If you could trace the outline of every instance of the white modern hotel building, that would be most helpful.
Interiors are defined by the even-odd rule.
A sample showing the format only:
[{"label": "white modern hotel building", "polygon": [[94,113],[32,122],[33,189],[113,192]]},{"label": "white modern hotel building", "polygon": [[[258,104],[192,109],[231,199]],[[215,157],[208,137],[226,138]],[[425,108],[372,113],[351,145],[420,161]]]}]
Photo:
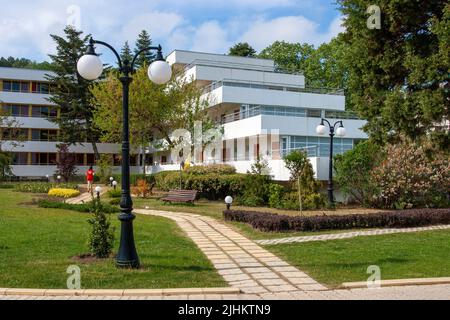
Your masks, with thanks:
[{"label": "white modern hotel building", "polygon": [[[288,73],[278,70],[273,60],[250,58],[176,50],[167,56],[167,61],[175,68],[181,68],[187,78],[196,82],[204,91],[204,98],[209,100],[208,115],[224,128],[220,146],[199,155],[194,155],[194,164],[211,163],[228,163],[236,167],[238,172],[246,172],[259,154],[268,160],[272,175],[277,180],[289,180],[289,173],[283,163],[282,156],[292,150],[301,149],[307,152],[316,174],[317,179],[326,180],[328,176],[329,135],[320,136],[315,132],[322,116],[331,122],[342,120],[346,130],[346,137],[334,137],[334,153],[341,153],[351,149],[357,142],[368,137],[361,129],[365,122],[345,111],[345,97],[341,91],[320,89],[310,89],[305,86],[305,77],[301,74]],[[14,153],[14,162],[12,168],[15,175],[29,177],[41,177],[54,174],[56,168],[53,163],[57,156],[58,126],[48,118],[59,116],[58,107],[51,104],[47,99],[50,93],[45,78],[48,71],[0,67],[0,103],[5,111],[9,112],[21,125],[27,138],[17,146],[8,143],[8,136],[2,137],[2,150]],[[172,159],[170,150],[156,150],[149,148],[147,158],[147,172],[154,172],[179,169],[178,159]],[[81,174],[90,165],[94,163],[93,151],[89,142],[72,146],[70,150],[76,154]],[[99,147],[100,153],[109,153],[114,155],[115,165],[119,165],[119,145],[102,143]],[[136,165],[132,170],[139,170],[137,156],[130,162]]]},{"label": "white modern hotel building", "polygon": [[[293,150],[301,149],[307,152],[318,180],[326,180],[328,176],[329,146],[329,135],[319,136],[315,131],[322,117],[328,119],[331,123],[342,120],[346,131],[346,137],[334,137],[334,153],[342,153],[353,148],[356,143],[368,137],[360,128],[366,123],[353,114],[345,111],[345,97],[342,91],[329,89],[310,89],[305,86],[305,77],[301,74],[288,73],[278,70],[273,60],[240,57],[176,50],[167,57],[167,61],[175,68],[181,68],[187,78],[195,81],[204,91],[204,98],[209,100],[209,107],[207,111],[212,119],[223,126],[223,137],[219,147],[209,149],[206,154],[195,155],[193,163],[227,163],[235,166],[238,172],[247,172],[258,155],[267,158],[274,180],[289,180],[289,173],[283,163],[282,156]],[[169,164],[180,159],[171,159],[171,151],[158,151],[153,154],[154,165],[147,171],[152,172],[179,169],[178,164]]]}]

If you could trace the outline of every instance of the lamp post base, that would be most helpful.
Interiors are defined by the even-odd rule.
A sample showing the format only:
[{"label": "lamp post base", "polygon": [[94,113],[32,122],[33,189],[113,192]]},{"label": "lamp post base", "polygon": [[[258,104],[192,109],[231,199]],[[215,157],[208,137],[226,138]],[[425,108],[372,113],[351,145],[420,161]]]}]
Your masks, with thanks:
[{"label": "lamp post base", "polygon": [[121,235],[119,251],[116,260],[116,266],[119,268],[132,268],[136,269],[140,267],[140,263],[135,246],[134,242],[133,227],[132,223],[135,217],[132,213],[127,214],[121,213],[118,218],[121,222]]}]

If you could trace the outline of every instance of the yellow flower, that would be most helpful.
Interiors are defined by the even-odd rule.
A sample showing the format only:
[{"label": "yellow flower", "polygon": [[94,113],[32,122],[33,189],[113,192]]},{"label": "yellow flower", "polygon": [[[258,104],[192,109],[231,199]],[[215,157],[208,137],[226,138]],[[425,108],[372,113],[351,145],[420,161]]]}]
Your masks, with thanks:
[{"label": "yellow flower", "polygon": [[48,191],[48,195],[50,196],[66,198],[70,198],[78,196],[80,193],[78,190],[61,188],[52,188]]}]

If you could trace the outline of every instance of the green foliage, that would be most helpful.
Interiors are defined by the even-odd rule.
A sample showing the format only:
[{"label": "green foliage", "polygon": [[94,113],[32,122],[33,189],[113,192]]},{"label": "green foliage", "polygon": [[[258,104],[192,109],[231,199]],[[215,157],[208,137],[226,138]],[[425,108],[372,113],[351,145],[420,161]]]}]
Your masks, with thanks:
[{"label": "green foliage", "polygon": [[276,41],[271,45],[261,51],[258,57],[262,58],[273,59],[278,67],[285,70],[292,71],[302,71],[306,69],[307,61],[314,51],[314,47],[311,45],[304,43],[305,44],[295,43],[290,43],[283,41]]},{"label": "green foliage", "polygon": [[[292,183],[293,189],[296,189],[298,193],[298,204],[301,212],[303,208],[303,201],[304,195],[315,193],[317,192],[319,186],[317,181],[314,178],[314,172],[311,164],[308,159],[306,152],[299,150],[295,150],[287,154],[283,159],[286,167],[290,172],[291,176],[290,178]],[[291,202],[294,200],[290,197],[289,202]]]},{"label": "green foliage", "polygon": [[[92,212],[92,203],[75,204],[53,201],[42,199],[38,201],[38,206],[42,208],[62,209],[66,210],[70,210],[84,213],[88,213]],[[102,204],[102,211],[106,213],[116,213],[120,212],[120,209],[106,204]]]},{"label": "green foliage", "polygon": [[0,67],[26,68],[29,69],[48,70],[52,70],[52,66],[51,63],[47,62],[48,61],[40,62],[32,61],[32,60],[24,58],[16,58],[11,56],[7,58],[3,57],[0,57]]},{"label": "green foliage", "polygon": [[51,90],[51,95],[48,100],[59,106],[61,111],[60,116],[52,119],[60,128],[60,141],[70,144],[78,143],[81,141],[86,141],[92,144],[96,160],[99,156],[96,143],[99,137],[99,133],[92,121],[94,108],[91,104],[91,95],[89,88],[91,82],[84,79],[78,75],[77,68],[77,61],[85,53],[90,35],[85,35],[71,26],[67,26],[64,30],[64,36],[50,35],[56,44],[56,54],[49,55],[53,66],[52,71],[56,74],[47,76]]},{"label": "green foliage", "polygon": [[189,167],[186,171],[187,173],[196,174],[207,174],[211,173],[222,174],[232,174],[236,173],[236,170],[234,166],[226,164],[210,164],[208,165],[203,165],[193,166]]},{"label": "green foliage", "polygon": [[12,161],[10,153],[2,152],[0,152],[0,181],[5,181],[7,178],[12,176],[13,175],[12,172],[10,165],[11,165]]},{"label": "green foliage", "polygon": [[247,173],[245,177],[244,185],[244,189],[240,198],[238,198],[239,203],[244,205],[251,206],[256,206],[265,205],[268,203],[269,197],[268,189],[271,183],[270,168],[269,168],[267,160],[260,157],[257,157],[256,161],[251,165],[251,169]]},{"label": "green foliage", "polygon": [[124,46],[122,47],[120,55],[122,62],[126,60],[130,63],[131,63],[133,56],[131,52],[129,45],[127,40],[124,44]]},{"label": "green foliage", "polygon": [[228,54],[232,56],[251,57],[255,57],[256,55],[256,50],[250,46],[247,42],[243,43],[241,42],[234,45],[234,46],[229,49],[229,53]]},{"label": "green foliage", "polygon": [[22,192],[37,193],[48,193],[48,191],[52,188],[62,188],[78,190],[78,186],[77,184],[69,183],[59,183],[37,182],[19,182],[14,185],[15,192],[16,191]]},{"label": "green foliage", "polygon": [[283,206],[283,197],[284,191],[285,193],[284,187],[278,184],[273,183],[268,186],[268,190],[269,196],[268,203],[269,207],[276,208],[282,208]]},{"label": "green foliage", "polygon": [[109,204],[113,206],[116,206],[120,204],[121,199],[119,198],[114,198],[110,200],[109,199]]},{"label": "green foliage", "polygon": [[370,140],[368,140],[357,144],[353,149],[348,151],[341,155],[334,155],[334,167],[335,171],[334,178],[337,183],[344,194],[351,196],[352,200],[364,205],[369,205],[376,191],[376,186],[372,178],[372,170],[383,158],[383,153],[380,147]]},{"label": "green foliage", "polygon": [[[149,34],[146,30],[142,30],[139,34],[137,39],[136,42],[136,46],[134,50],[134,54],[136,54],[141,50],[147,48],[152,45],[152,41]],[[136,68],[139,68],[144,66],[148,66],[152,62],[155,57],[155,54],[151,51],[147,50],[141,53],[140,53],[136,59],[135,64]]]},{"label": "green foliage", "polygon": [[368,6],[374,3],[370,0],[338,0],[342,14],[346,17],[344,24],[346,31],[343,36],[349,47],[345,54],[345,64],[348,70],[348,94],[357,112],[368,121],[364,129],[375,140],[385,142],[393,135],[405,134],[412,139],[425,136],[432,137],[444,150],[450,140],[450,132],[442,128],[436,128],[436,124],[440,124],[449,119],[450,41],[450,7],[447,0],[419,1],[410,1],[388,0],[377,3],[380,7],[382,16],[380,29],[368,29],[366,23],[369,15],[365,13]]},{"label": "green foliage", "polygon": [[119,189],[113,190],[115,189],[112,189],[107,192],[107,193],[109,197],[114,198],[120,198],[121,196],[121,190]]},{"label": "green foliage", "polygon": [[105,213],[103,207],[102,203],[98,200],[94,200],[92,203],[91,213],[92,211],[93,217],[87,220],[91,224],[92,230],[89,239],[89,244],[90,252],[99,258],[105,258],[109,257],[112,251],[114,240],[114,230],[111,226],[110,222]]},{"label": "green foliage", "polygon": [[[215,173],[203,174],[197,174],[183,173],[183,188],[190,190],[196,190],[199,192],[199,196],[212,200],[220,199],[224,199],[225,196],[230,195],[235,196],[240,194],[244,188],[244,184],[245,174],[219,174]],[[174,189],[179,189],[180,179],[179,171],[163,171],[154,175],[155,179],[155,187],[163,191],[168,191]]]},{"label": "green foliage", "polygon": [[99,159],[97,163],[97,165],[99,169],[98,173],[93,177],[98,176],[98,179],[103,183],[108,183],[111,181],[109,180],[112,175],[112,167],[113,159],[111,154],[101,154]]},{"label": "green foliage", "polygon": [[8,183],[0,183],[0,189],[14,189],[14,184]]}]

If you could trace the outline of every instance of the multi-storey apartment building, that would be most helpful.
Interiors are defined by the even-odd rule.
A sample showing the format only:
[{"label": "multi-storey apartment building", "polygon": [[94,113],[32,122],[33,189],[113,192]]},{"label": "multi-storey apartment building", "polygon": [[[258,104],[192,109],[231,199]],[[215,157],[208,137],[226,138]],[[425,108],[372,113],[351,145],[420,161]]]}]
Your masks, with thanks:
[{"label": "multi-storey apartment building", "polygon": [[[280,71],[272,60],[240,57],[176,50],[167,57],[167,61],[175,68],[182,69],[185,76],[198,84],[204,91],[204,98],[209,100],[210,105],[207,111],[210,117],[223,127],[223,135],[221,145],[207,154],[196,155],[194,163],[228,163],[236,167],[238,172],[246,172],[259,154],[267,159],[275,180],[289,180],[289,171],[285,168],[282,158],[285,154],[298,149],[306,151],[315,171],[316,177],[320,180],[326,180],[328,176],[329,146],[329,135],[319,136],[316,132],[316,128],[322,117],[334,121],[342,120],[347,132],[345,137],[334,137],[334,153],[342,153],[353,148],[357,142],[368,137],[361,129],[365,122],[349,112],[345,112],[345,97],[342,91],[330,89],[313,89],[305,86],[305,77],[301,74],[296,74]],[[148,171],[153,172],[180,168],[169,151],[160,151],[153,154],[152,158],[155,163]]]},{"label": "multi-storey apartment building", "polygon": [[[2,151],[12,152],[13,158],[12,172],[17,176],[26,177],[40,177],[51,176],[55,173],[56,167],[54,163],[57,157],[57,148],[59,131],[57,126],[51,119],[59,116],[59,107],[46,100],[50,97],[51,90],[45,76],[50,71],[0,67],[0,103],[3,115],[7,114],[15,119],[20,128],[20,132],[23,137],[19,144],[13,143],[7,129],[2,130]],[[79,143],[70,147],[70,151],[76,154],[77,163],[79,167],[79,173],[83,174],[88,165],[94,165],[94,154],[90,143]],[[120,165],[118,145],[102,143],[98,145],[100,153],[106,153],[113,154],[115,165]]]}]

